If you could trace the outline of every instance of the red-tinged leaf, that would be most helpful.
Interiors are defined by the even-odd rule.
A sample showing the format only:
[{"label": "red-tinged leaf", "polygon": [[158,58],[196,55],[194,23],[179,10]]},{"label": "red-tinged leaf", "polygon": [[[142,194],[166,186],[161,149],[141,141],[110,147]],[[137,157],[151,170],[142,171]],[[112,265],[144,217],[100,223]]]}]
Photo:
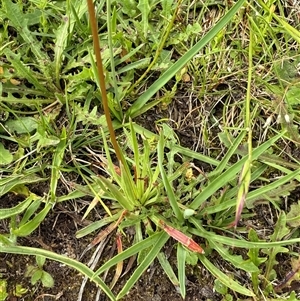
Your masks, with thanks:
[{"label": "red-tinged leaf", "polygon": [[190,250],[198,253],[203,254],[205,253],[203,249],[192,239],[180,231],[168,225],[167,225],[162,221],[159,222],[159,223],[163,230],[176,240],[186,247]]},{"label": "red-tinged leaf", "polygon": [[[122,273],[123,267],[123,261],[119,261],[117,264],[117,265],[114,277],[111,283],[110,288],[111,289],[113,288],[120,277]],[[119,254],[123,251],[122,244],[121,236],[120,233],[117,233],[116,241],[118,253]]]},{"label": "red-tinged leaf", "polygon": [[233,227],[236,227],[241,217],[241,214],[245,203],[246,197],[246,193],[243,191],[240,197],[237,201],[237,206],[236,210],[235,219],[233,223],[232,224]]}]

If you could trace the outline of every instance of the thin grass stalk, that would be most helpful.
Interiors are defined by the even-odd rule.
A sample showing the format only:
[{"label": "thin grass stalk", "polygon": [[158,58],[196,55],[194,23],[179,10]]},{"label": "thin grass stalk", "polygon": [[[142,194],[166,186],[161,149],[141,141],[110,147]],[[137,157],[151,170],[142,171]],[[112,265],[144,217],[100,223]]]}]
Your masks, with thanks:
[{"label": "thin grass stalk", "polygon": [[109,108],[104,76],[104,72],[101,54],[99,38],[98,37],[98,31],[93,2],[92,0],[87,0],[88,8],[89,15],[90,19],[92,33],[94,49],[95,54],[98,74],[101,92],[102,97],[102,101],[106,119],[110,135],[111,141],[113,145],[115,152],[119,162],[125,163],[123,160],[119,146],[117,142],[115,132],[113,127]]},{"label": "thin grass stalk", "polygon": [[251,113],[251,95],[252,75],[253,61],[252,63],[253,55],[253,30],[252,32],[250,21],[249,22],[250,33],[249,48],[248,59],[249,63],[248,70],[247,89],[245,107],[245,128],[248,133],[248,137],[247,141],[248,147],[248,157],[242,169],[239,181],[239,185],[240,185],[237,198],[236,211],[235,220],[233,224],[236,227],[238,223],[241,216],[242,210],[246,201],[246,197],[248,193],[251,180],[251,176],[252,154],[253,150],[252,145],[252,136]]}]

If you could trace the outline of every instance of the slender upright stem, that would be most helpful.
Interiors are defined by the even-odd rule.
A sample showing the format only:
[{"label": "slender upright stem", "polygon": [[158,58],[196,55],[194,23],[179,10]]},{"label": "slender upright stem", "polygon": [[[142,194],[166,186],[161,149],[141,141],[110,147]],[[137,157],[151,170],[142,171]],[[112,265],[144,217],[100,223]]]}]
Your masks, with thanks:
[{"label": "slender upright stem", "polygon": [[104,74],[103,65],[101,55],[100,44],[98,34],[98,29],[95,14],[95,10],[94,5],[92,0],[87,0],[89,15],[91,26],[93,41],[94,48],[94,52],[96,57],[96,61],[99,80],[102,98],[102,101],[105,115],[110,135],[110,138],[114,148],[118,161],[124,163],[121,154],[119,146],[117,142],[115,132],[113,127],[109,108],[108,104],[108,100],[106,90]]}]

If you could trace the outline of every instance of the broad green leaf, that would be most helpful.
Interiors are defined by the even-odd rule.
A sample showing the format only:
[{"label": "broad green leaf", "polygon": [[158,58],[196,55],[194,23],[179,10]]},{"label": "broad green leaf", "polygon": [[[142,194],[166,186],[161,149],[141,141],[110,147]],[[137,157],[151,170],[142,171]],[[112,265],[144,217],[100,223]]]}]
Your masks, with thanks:
[{"label": "broad green leaf", "polygon": [[37,255],[36,257],[36,261],[39,268],[42,269],[43,266],[46,260],[47,259],[43,256]]},{"label": "broad green leaf", "polygon": [[50,288],[54,286],[54,280],[52,276],[48,273],[45,271],[44,270],[41,276],[41,279],[40,279],[44,287],[46,287]]},{"label": "broad green leaf", "polygon": [[[67,11],[66,12],[66,16],[62,17],[61,24],[55,32],[55,39],[54,56],[55,76],[56,82],[59,86],[59,80],[61,76],[61,69],[63,65],[62,62],[64,58],[64,52],[68,44],[68,41],[74,30],[74,26],[77,18],[80,20],[84,13],[86,13],[87,9],[86,1],[77,0],[73,1],[68,0],[66,4]],[[76,12],[76,16],[72,13],[72,9]]]},{"label": "broad green leaf", "polygon": [[12,119],[8,120],[5,124],[5,126],[11,133],[16,132],[17,134],[21,134],[30,133],[37,129],[37,121],[35,118],[31,117],[20,117],[17,119]]},{"label": "broad green leaf", "polygon": [[5,279],[0,279],[0,301],[5,301],[8,296],[7,287],[7,280]]},{"label": "broad green leaf", "polygon": [[162,9],[162,15],[166,18],[168,18],[170,15],[172,10],[172,6],[174,3],[174,1],[172,0],[163,0],[161,1]]},{"label": "broad green leaf", "polygon": [[292,106],[296,106],[300,104],[300,84],[293,86],[289,89],[288,90],[286,94],[286,100],[288,104]]},{"label": "broad green leaf", "polygon": [[22,30],[23,27],[27,25],[27,21],[20,9],[20,5],[18,4],[16,4],[9,0],[3,0],[3,2],[2,2],[4,6],[6,14],[6,17],[10,20],[11,24],[19,30]]},{"label": "broad green leaf", "polygon": [[287,235],[290,231],[286,226],[286,215],[284,211],[281,211],[281,212],[275,226],[274,232],[270,237],[271,241],[279,241]]},{"label": "broad green leaf", "polygon": [[13,156],[10,152],[9,150],[5,149],[3,144],[1,142],[0,145],[0,165],[5,165],[10,164],[13,160]]},{"label": "broad green leaf", "polygon": [[299,200],[297,204],[292,204],[290,210],[287,214],[286,219],[287,217],[287,224],[291,227],[295,228],[300,226],[300,202]]},{"label": "broad green leaf", "polygon": [[30,45],[30,49],[34,54],[39,63],[39,65],[47,78],[52,78],[51,69],[51,61],[46,52],[41,50],[42,46],[41,42],[36,39],[29,30],[27,26],[28,24],[28,18],[20,9],[20,3],[15,4],[10,0],[3,0],[5,11],[6,16],[10,21],[11,23],[22,37],[27,44]]},{"label": "broad green leaf", "polygon": [[41,280],[41,279],[43,272],[42,270],[38,269],[34,271],[31,277],[31,284],[34,285],[40,280]]},{"label": "broad green leaf", "polygon": [[135,17],[137,13],[137,1],[135,0],[123,0],[121,9],[123,13],[128,15],[130,17]]},{"label": "broad green leaf", "polygon": [[37,79],[37,75],[27,66],[24,65],[22,61],[21,54],[14,54],[11,50],[7,49],[6,48],[4,52],[7,58],[12,64],[15,69],[16,69],[17,73],[21,78],[25,78],[26,79],[38,89],[46,92],[47,90]]}]

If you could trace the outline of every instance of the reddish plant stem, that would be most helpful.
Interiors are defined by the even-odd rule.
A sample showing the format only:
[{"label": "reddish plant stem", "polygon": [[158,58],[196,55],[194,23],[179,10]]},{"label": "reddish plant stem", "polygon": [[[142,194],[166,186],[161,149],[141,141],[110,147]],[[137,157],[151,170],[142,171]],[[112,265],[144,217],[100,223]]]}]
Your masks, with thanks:
[{"label": "reddish plant stem", "polygon": [[96,61],[99,80],[102,98],[102,101],[105,115],[110,135],[111,141],[113,145],[115,152],[119,162],[124,163],[121,154],[119,146],[117,142],[115,132],[112,123],[108,102],[105,83],[104,72],[101,54],[100,45],[98,34],[98,29],[96,20],[95,11],[94,5],[92,0],[87,0],[89,16],[91,25],[92,35],[93,39],[94,51],[96,57]]}]

